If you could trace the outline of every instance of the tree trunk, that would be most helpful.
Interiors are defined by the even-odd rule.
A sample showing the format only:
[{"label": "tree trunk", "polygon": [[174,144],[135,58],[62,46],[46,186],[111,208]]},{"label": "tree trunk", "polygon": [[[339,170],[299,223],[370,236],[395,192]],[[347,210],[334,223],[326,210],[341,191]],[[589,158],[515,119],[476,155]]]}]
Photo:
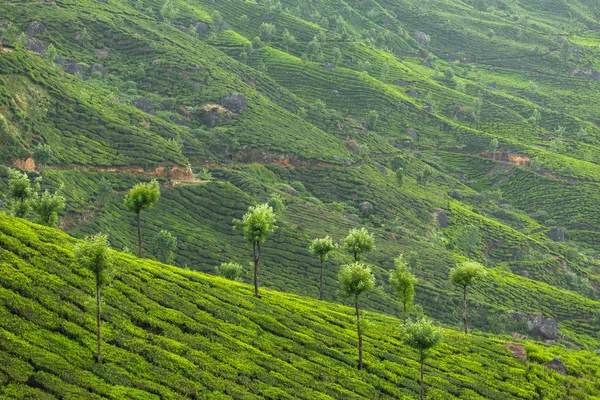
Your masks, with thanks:
[{"label": "tree trunk", "polygon": [[137,219],[138,239],[138,249],[139,257],[142,258],[143,257],[142,246],[141,226],[140,216],[140,212],[138,212],[137,215]]},{"label": "tree trunk", "polygon": [[320,275],[319,294],[319,300],[323,300],[323,256],[320,256]]},{"label": "tree trunk", "polygon": [[355,304],[357,320],[357,324],[358,346],[358,369],[361,370],[363,366],[362,347],[362,337],[360,317],[360,312],[358,298],[355,299]]},{"label": "tree trunk", "polygon": [[259,271],[260,249],[260,242],[257,241],[253,243],[253,247],[254,269],[254,281],[255,297],[260,298],[259,291]]},{"label": "tree trunk", "polygon": [[101,338],[101,315],[100,286],[96,285],[97,308],[97,360],[98,364],[102,364]]},{"label": "tree trunk", "polygon": [[465,285],[463,288],[463,321],[464,333],[468,335],[467,318],[467,288]]},{"label": "tree trunk", "polygon": [[424,364],[424,356],[422,348],[420,351],[420,400],[424,400],[424,370],[423,372]]},{"label": "tree trunk", "polygon": [[407,313],[407,305],[406,301],[403,301],[403,323],[404,327],[406,327]]}]

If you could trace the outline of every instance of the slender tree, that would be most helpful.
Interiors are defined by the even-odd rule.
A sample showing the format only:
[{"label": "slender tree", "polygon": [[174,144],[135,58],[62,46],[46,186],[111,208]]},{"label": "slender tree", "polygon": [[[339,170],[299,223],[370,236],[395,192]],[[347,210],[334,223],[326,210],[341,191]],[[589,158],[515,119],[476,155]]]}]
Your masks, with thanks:
[{"label": "slender tree", "polygon": [[350,230],[348,236],[344,239],[342,247],[345,251],[353,256],[355,262],[359,261],[364,254],[375,249],[375,241],[373,235],[368,232],[365,228],[357,229],[355,228]]},{"label": "slender tree", "polygon": [[255,296],[259,299],[259,267],[261,251],[261,245],[268,237],[272,233],[276,230],[276,224],[275,214],[271,206],[265,203],[257,206],[250,206],[247,213],[243,216],[242,220],[234,220],[234,229],[242,230],[245,238],[248,243],[252,245],[253,249],[254,273],[254,286]]},{"label": "slender tree", "polygon": [[417,280],[404,260],[402,254],[394,260],[394,263],[396,268],[390,272],[389,279],[390,285],[402,304],[403,310],[403,323],[406,327],[407,317],[407,312],[414,299],[415,292],[414,285]]},{"label": "slender tree", "polygon": [[415,349],[419,352],[420,370],[420,400],[424,400],[424,362],[427,356],[428,350],[438,344],[442,340],[443,336],[442,330],[433,326],[432,321],[425,319],[415,322],[409,322],[404,331],[404,342]]},{"label": "slender tree", "polygon": [[342,295],[352,300],[355,306],[357,322],[358,350],[358,369],[361,370],[363,366],[363,354],[361,323],[359,301],[361,295],[373,289],[375,282],[375,278],[369,267],[364,264],[356,261],[355,263],[343,266],[338,275]]},{"label": "slender tree", "polygon": [[478,280],[483,279],[486,275],[485,269],[480,263],[469,261],[460,264],[450,271],[450,281],[456,285],[462,287],[463,291],[463,323],[464,333],[468,335],[467,314],[467,288]]},{"label": "slender tree", "polygon": [[8,169],[9,178],[8,182],[9,190],[9,196],[13,199],[12,211],[14,216],[21,218],[25,218],[31,210],[31,204],[32,200],[36,194],[36,190],[32,185],[26,173],[13,169]]},{"label": "slender tree", "polygon": [[166,230],[161,230],[155,237],[155,255],[158,260],[164,263],[169,264],[173,262],[175,257],[174,252],[177,248],[177,237],[170,232]]},{"label": "slender tree", "polygon": [[332,240],[328,235],[324,238],[317,238],[312,241],[309,248],[309,252],[314,255],[318,256],[320,260],[320,269],[319,292],[319,300],[323,300],[323,278],[324,262],[327,258],[329,253],[335,249],[335,246]]},{"label": "slender tree", "polygon": [[140,258],[143,256],[142,247],[142,239],[140,215],[142,210],[152,207],[155,202],[160,198],[160,188],[158,183],[155,179],[148,183],[141,183],[133,187],[125,198],[124,203],[127,209],[132,212],[136,213],[137,219],[138,241],[138,254]]},{"label": "slender tree", "polygon": [[76,246],[75,250],[75,254],[77,261],[80,266],[88,269],[93,273],[95,281],[97,313],[97,360],[98,364],[102,364],[101,336],[101,290],[107,283],[108,279],[108,275],[114,264],[114,259],[108,243],[107,236],[99,234],[87,238]]},{"label": "slender tree", "polygon": [[58,226],[59,220],[58,214],[65,208],[65,198],[57,193],[52,194],[46,190],[40,198],[32,204],[36,216],[34,221],[39,224],[51,227],[54,227]]}]

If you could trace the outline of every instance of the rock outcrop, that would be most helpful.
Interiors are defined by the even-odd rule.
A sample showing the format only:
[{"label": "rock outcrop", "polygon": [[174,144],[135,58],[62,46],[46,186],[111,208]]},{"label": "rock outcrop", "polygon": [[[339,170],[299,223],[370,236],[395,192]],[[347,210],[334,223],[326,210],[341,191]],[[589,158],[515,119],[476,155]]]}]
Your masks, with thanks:
[{"label": "rock outcrop", "polygon": [[46,29],[45,25],[42,23],[38,21],[31,21],[28,25],[25,31],[25,33],[29,36],[34,36],[38,34],[43,33]]},{"label": "rock outcrop", "polygon": [[566,367],[559,357],[555,357],[554,359],[550,361],[543,364],[542,365],[559,373],[563,375],[568,375],[568,371],[567,371]]},{"label": "rock outcrop", "polygon": [[240,113],[244,111],[248,106],[248,102],[247,98],[243,95],[239,93],[234,93],[224,96],[221,100],[222,106],[226,108],[235,113]]}]

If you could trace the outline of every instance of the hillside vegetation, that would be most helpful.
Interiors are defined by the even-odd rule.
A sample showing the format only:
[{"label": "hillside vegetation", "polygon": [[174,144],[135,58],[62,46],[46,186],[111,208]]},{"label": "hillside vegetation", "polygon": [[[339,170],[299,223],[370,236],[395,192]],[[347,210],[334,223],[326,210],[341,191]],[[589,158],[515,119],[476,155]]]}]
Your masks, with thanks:
[{"label": "hillside vegetation", "polygon": [[[466,340],[449,331],[444,358],[455,352],[476,364],[499,356],[516,371],[493,381],[523,379],[521,398],[545,397],[539,389],[558,387],[561,379],[514,362],[490,334],[541,339],[527,324],[527,319],[550,318],[559,328],[547,344],[588,351],[600,351],[600,129],[596,106],[600,101],[600,8],[595,0],[554,1],[544,0],[380,0],[224,1],[194,0],[0,1],[0,209],[9,214],[15,202],[8,194],[8,167],[25,170],[32,181],[41,176],[41,190],[57,191],[67,201],[58,228],[78,239],[101,232],[107,234],[113,247],[131,253],[138,245],[135,213],[128,211],[122,199],[133,185],[158,179],[162,195],[152,210],[141,214],[144,260],[137,261],[145,275],[109,289],[162,291],[160,284],[179,285],[182,280],[200,280],[199,287],[245,293],[247,288],[184,270],[213,274],[220,263],[237,262],[243,266],[242,281],[250,284],[252,249],[231,226],[250,207],[279,195],[287,208],[278,216],[277,229],[262,246],[261,284],[269,289],[314,298],[318,292],[319,260],[307,250],[312,239],[328,235],[339,244],[351,228],[367,228],[375,237],[376,249],[364,257],[376,277],[376,288],[363,302],[367,311],[397,316],[399,307],[386,279],[396,257],[403,254],[418,279],[412,318],[427,315],[450,330],[461,322],[461,292],[447,280],[451,268],[467,259],[485,264],[488,276],[472,289],[469,322],[479,337]],[[307,389],[343,398],[346,390],[371,399],[415,391],[389,368],[373,362],[380,356],[367,348],[370,378],[351,372],[361,383],[306,375]],[[495,398],[475,379],[485,368],[474,367],[460,380],[441,373],[429,383],[440,396],[468,397],[466,387],[483,397]],[[341,306],[321,304],[269,292],[270,318],[294,320],[295,302],[340,316],[349,330],[350,312]],[[324,267],[324,300],[341,304],[337,281],[338,269],[352,257],[336,249]],[[168,348],[171,372],[182,377],[180,337],[162,343],[158,337],[172,328],[144,321],[140,329],[154,333],[155,346]],[[157,265],[156,236],[165,229],[178,239],[173,262],[181,271]],[[396,327],[368,332],[382,349],[401,348]],[[581,366],[580,383],[569,383],[574,399],[594,392],[586,381],[596,370]],[[430,361],[437,371],[447,371],[464,363],[449,359],[442,367],[439,355]],[[275,371],[266,376],[285,390],[290,375]],[[219,373],[212,379],[191,379],[181,387],[219,381]],[[239,312],[251,318],[245,304],[260,304],[244,295]],[[462,345],[464,339],[476,349],[493,349],[476,356]],[[124,268],[138,269],[133,258],[120,256]],[[163,363],[162,355],[143,355],[148,363]],[[312,387],[319,382],[340,389],[339,393]],[[122,387],[141,382],[123,373]],[[166,279],[142,283],[164,269]],[[299,352],[314,364],[323,355]],[[65,236],[30,232],[70,243]],[[216,309],[237,310],[210,299]],[[238,385],[259,381],[245,374]],[[391,317],[373,316],[385,327]],[[55,372],[44,370],[44,378],[53,381]],[[38,151],[45,145],[51,152],[42,158]],[[565,357],[587,358],[580,353],[565,353]],[[32,256],[16,252],[25,264]],[[61,303],[50,293],[44,301]],[[188,297],[196,307],[205,300]],[[56,250],[66,258],[72,250]],[[184,290],[197,290],[190,281]]]},{"label": "hillside vegetation", "polygon": [[[253,298],[251,286],[122,254],[117,255],[115,268],[103,296],[103,343],[104,365],[95,364],[95,320],[94,281],[90,272],[77,266],[73,258],[74,239],[57,231],[0,214],[0,397],[4,399],[185,399],[293,399],[392,399],[413,398],[418,391],[418,365],[415,352],[401,343],[399,319],[368,312],[365,336],[365,369],[357,372],[353,308],[273,291],[264,291],[261,299]],[[426,364],[428,398],[447,399],[596,399],[600,389],[600,364],[596,356],[588,352],[545,347],[531,342],[522,342],[528,354],[528,362],[516,360],[506,346],[507,339],[480,335],[468,336],[446,329],[444,343],[433,350]],[[570,374],[566,377],[539,364],[560,355]]]}]

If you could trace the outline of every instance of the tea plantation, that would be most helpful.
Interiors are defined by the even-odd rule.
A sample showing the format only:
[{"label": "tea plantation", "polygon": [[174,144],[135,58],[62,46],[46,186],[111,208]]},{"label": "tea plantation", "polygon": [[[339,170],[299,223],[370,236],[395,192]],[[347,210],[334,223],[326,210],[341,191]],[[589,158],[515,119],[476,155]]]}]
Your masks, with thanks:
[{"label": "tea plantation", "polygon": [[[0,214],[0,300],[0,383],[0,397],[8,399],[102,398],[123,399],[195,398],[202,399],[258,398],[349,399],[398,399],[415,397],[417,389],[418,365],[415,352],[401,343],[399,319],[375,313],[366,313],[365,369],[357,372],[353,308],[268,290],[259,299],[253,298],[251,286],[122,254],[117,255],[115,268],[103,297],[103,365],[95,365],[95,308],[92,273],[77,266],[73,256],[74,239],[58,231]],[[426,364],[428,398],[497,399],[595,399],[600,391],[600,361],[592,353],[542,345],[527,341],[521,342],[528,354],[528,362],[516,360],[506,346],[513,339],[483,335],[466,336],[452,330],[444,330],[444,343],[433,350]],[[541,365],[558,355],[567,367],[569,375],[564,376]]]},{"label": "tea plantation", "polygon": [[[445,329],[446,338],[427,361],[427,398],[594,398],[600,348],[600,7],[596,0],[299,0],[52,0],[0,1],[0,221],[4,233],[0,240],[1,318],[0,395],[9,398],[338,398],[412,398],[418,394],[416,355],[402,344],[397,318],[401,310],[387,278],[400,254],[418,280],[409,320],[427,316]],[[337,246],[324,265],[324,302],[317,302],[320,260],[308,251],[311,240],[328,236],[339,246],[352,228],[366,228],[375,238],[375,248],[363,258],[375,275],[375,289],[361,302],[369,321],[365,338],[366,370],[355,372],[353,314],[339,292],[338,273],[353,258]],[[113,249],[123,250],[106,295],[106,365],[93,366],[93,307],[91,276],[73,264],[74,241],[99,233],[106,234]],[[261,248],[261,284],[266,292],[261,300],[251,298],[252,248],[232,226],[250,207],[274,199],[283,200],[274,231]],[[10,168],[25,171],[39,198],[46,189],[65,198],[57,232],[30,224],[39,208],[15,220],[17,202],[9,187]],[[484,264],[487,276],[469,290],[469,321],[473,337],[456,334],[462,318],[462,290],[449,282],[449,271],[464,260]],[[123,201],[131,187],[157,179],[161,198],[139,217],[145,259],[137,260],[138,236],[136,216]],[[160,234],[177,239],[171,266],[158,264]],[[213,278],[220,263],[240,263],[240,284]],[[523,340],[529,362],[514,360],[504,343]],[[568,376],[558,375],[539,364],[559,355],[568,368]],[[530,321],[549,318],[558,330],[544,338]]]}]

